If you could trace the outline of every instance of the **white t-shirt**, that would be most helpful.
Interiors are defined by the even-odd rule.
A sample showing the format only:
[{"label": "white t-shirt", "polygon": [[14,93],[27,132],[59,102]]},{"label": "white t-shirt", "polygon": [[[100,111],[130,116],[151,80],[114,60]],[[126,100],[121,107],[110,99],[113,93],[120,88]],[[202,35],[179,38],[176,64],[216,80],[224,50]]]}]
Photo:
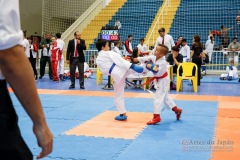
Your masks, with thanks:
[{"label": "white t-shirt", "polygon": [[210,39],[206,41],[205,47],[205,51],[212,52],[214,48],[214,42],[210,42],[212,41]]},{"label": "white t-shirt", "polygon": [[25,37],[22,42],[22,46],[24,47],[26,56],[29,58],[30,56],[30,49],[29,42]]},{"label": "white t-shirt", "polygon": [[[23,34],[20,28],[19,6],[19,1],[17,0],[5,0],[7,1],[0,0],[0,7],[1,5],[0,14],[0,50],[3,50],[8,49],[16,45],[21,45],[22,40],[23,38]],[[0,79],[4,79],[4,78],[0,70]]]}]

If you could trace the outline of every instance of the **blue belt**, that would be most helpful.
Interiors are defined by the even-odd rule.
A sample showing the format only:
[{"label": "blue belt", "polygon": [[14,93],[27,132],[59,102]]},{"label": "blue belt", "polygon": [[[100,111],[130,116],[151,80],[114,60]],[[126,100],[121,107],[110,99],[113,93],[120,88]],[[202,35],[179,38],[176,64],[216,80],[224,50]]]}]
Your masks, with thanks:
[{"label": "blue belt", "polygon": [[188,56],[183,56],[183,58],[186,58]]},{"label": "blue belt", "polygon": [[114,63],[113,63],[109,70],[109,74],[111,74],[112,71],[116,64]]}]

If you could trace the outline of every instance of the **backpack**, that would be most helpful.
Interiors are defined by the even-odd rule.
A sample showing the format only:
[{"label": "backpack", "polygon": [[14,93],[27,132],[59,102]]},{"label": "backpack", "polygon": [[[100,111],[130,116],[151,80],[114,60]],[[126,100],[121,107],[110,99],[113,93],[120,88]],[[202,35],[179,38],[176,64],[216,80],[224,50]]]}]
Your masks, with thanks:
[{"label": "backpack", "polygon": [[33,44],[33,50],[34,52],[38,52],[38,48],[36,44]]}]

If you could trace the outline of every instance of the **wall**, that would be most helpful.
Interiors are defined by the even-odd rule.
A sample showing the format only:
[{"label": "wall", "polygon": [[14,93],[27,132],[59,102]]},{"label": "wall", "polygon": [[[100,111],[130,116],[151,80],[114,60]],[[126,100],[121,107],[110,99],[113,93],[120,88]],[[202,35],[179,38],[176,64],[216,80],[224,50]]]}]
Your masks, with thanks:
[{"label": "wall", "polygon": [[[34,35],[41,36],[42,28],[42,0],[19,0],[20,12],[21,26],[22,30],[27,30],[27,36]],[[36,35],[35,33],[36,31]]]}]

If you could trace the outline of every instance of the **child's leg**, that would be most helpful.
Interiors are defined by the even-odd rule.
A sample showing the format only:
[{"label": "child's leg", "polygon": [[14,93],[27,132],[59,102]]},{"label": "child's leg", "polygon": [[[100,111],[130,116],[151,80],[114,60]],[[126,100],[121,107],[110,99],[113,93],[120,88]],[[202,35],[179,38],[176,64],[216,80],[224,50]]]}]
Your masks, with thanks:
[{"label": "child's leg", "polygon": [[176,115],[177,120],[179,120],[182,112],[182,109],[177,107],[175,103],[169,95],[168,92],[165,94],[164,101],[165,106],[169,109],[173,109],[171,110],[174,111]]},{"label": "child's leg", "polygon": [[125,82],[125,78],[121,78],[123,79],[118,83],[113,82],[115,83],[113,83],[114,89],[114,101],[118,111],[120,114],[121,115],[114,118],[117,120],[125,120],[127,119],[125,106],[124,101],[124,94]]}]

